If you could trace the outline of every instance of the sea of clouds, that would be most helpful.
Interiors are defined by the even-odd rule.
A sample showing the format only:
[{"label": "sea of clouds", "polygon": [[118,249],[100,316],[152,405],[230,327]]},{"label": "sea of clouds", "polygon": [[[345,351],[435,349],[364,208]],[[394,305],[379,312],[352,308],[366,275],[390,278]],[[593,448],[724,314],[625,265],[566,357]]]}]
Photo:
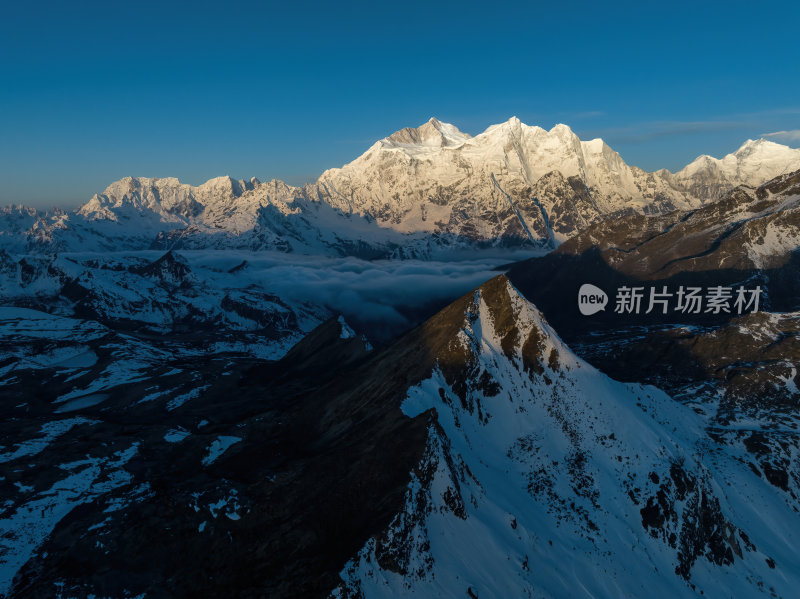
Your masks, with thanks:
[{"label": "sea of clouds", "polygon": [[256,284],[290,303],[304,303],[325,307],[335,314],[341,314],[357,330],[380,342],[391,338],[431,316],[439,309],[501,272],[503,266],[511,262],[531,257],[533,253],[497,253],[460,256],[458,260],[438,261],[404,260],[400,261],[387,260],[369,261],[348,257],[343,258],[313,257],[272,252],[264,253],[214,252],[193,254],[185,252],[194,271],[196,267],[225,272],[246,260],[247,266],[235,273],[236,280],[225,281],[226,286]]}]

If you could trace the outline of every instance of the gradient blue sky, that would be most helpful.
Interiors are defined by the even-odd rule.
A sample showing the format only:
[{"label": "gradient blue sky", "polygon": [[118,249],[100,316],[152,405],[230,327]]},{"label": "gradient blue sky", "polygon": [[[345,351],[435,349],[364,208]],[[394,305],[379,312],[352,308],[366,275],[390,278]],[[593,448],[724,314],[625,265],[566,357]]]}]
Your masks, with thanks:
[{"label": "gradient blue sky", "polygon": [[315,179],[323,169],[349,162],[376,140],[404,126],[417,126],[433,115],[473,134],[512,116],[547,128],[564,121],[583,138],[602,137],[628,162],[650,170],[665,167],[675,170],[702,153],[721,156],[736,149],[744,140],[779,131],[797,132],[773,139],[798,147],[800,132],[800,46],[795,33],[800,14],[797,2],[546,2],[374,2],[345,3],[193,2],[181,6],[165,2],[104,2],[6,2],[0,14],[0,204],[25,203],[40,207],[77,205],[122,176],[175,176],[194,185],[224,173],[239,178],[282,178],[294,184]]}]

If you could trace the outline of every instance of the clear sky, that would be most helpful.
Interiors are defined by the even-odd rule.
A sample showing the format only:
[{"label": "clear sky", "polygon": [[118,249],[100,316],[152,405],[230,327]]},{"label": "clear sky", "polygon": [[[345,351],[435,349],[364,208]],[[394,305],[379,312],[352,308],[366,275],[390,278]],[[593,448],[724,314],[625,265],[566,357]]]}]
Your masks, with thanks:
[{"label": "clear sky", "polygon": [[6,2],[0,14],[0,203],[74,207],[122,176],[175,176],[194,185],[224,173],[239,178],[281,178],[293,184],[315,179],[324,169],[351,161],[375,141],[404,126],[417,126],[433,115],[473,135],[516,114],[525,123],[547,127],[564,121],[582,138],[602,137],[629,162],[649,170],[665,167],[675,171],[699,154],[725,155],[749,138],[784,131],[770,139],[800,146],[800,44],[797,37],[800,8],[797,2],[504,2],[279,2],[104,2]]}]

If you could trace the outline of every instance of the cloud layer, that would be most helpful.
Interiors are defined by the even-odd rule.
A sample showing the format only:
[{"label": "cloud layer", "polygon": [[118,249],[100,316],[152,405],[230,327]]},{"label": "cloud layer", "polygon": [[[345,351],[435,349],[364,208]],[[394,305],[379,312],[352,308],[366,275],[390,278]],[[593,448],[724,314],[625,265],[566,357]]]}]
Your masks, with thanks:
[{"label": "cloud layer", "polygon": [[224,272],[243,259],[247,260],[248,268],[234,276],[238,278],[224,283],[242,285],[241,277],[291,303],[299,302],[325,307],[335,314],[342,314],[353,327],[377,341],[389,339],[432,315],[437,310],[500,273],[495,267],[529,257],[532,253],[507,253],[488,258],[442,262],[432,261],[366,261],[353,258],[318,258],[269,253],[265,254],[228,256],[222,265],[214,255],[192,258],[188,251],[186,256],[199,266]]}]

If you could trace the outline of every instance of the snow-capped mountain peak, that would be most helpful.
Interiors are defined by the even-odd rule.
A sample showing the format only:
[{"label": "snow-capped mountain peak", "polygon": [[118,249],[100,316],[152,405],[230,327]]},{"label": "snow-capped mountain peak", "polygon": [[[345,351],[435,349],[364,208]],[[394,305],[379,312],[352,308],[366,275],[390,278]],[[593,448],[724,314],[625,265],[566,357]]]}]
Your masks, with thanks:
[{"label": "snow-capped mountain peak", "polygon": [[[385,530],[371,538],[341,572],[342,582],[333,597],[485,597],[569,597],[577,587],[586,596],[642,596],[648,592],[671,597],[757,595],[776,567],[772,555],[792,555],[791,542],[776,539],[760,506],[767,504],[789,520],[792,507],[773,501],[774,490],[748,467],[739,452],[716,454],[707,441],[702,418],[658,389],[613,381],[572,353],[538,311],[501,275],[451,305],[407,337],[418,336],[434,364],[429,377],[409,389],[401,409],[410,418],[429,416],[428,442],[418,466],[411,472],[404,503]],[[396,346],[401,353],[411,342],[404,338]],[[779,596],[791,587],[769,589]]]},{"label": "snow-capped mountain peak", "polygon": [[720,159],[705,155],[699,157],[675,174],[675,180],[696,195],[712,195],[711,199],[715,199],[734,186],[742,184],[755,187],[775,177],[800,168],[800,149],[795,149],[762,138],[755,140],[747,140],[740,148]]},{"label": "snow-capped mountain peak", "polygon": [[567,124],[559,123],[554,125],[549,132],[551,134],[556,134],[568,138],[577,137],[571,128]]},{"label": "snow-capped mountain peak", "polygon": [[213,197],[221,193],[233,195],[238,197],[248,190],[252,188],[252,181],[246,182],[243,180],[236,180],[228,175],[214,178],[202,184],[199,188],[203,193],[207,193]]},{"label": "snow-capped mountain peak", "polygon": [[779,155],[785,152],[786,146],[777,143],[763,138],[757,139],[749,139],[744,142],[740,148],[733,153],[733,154],[741,159],[754,154],[769,155]]},{"label": "snow-capped mountain peak", "polygon": [[260,183],[255,177],[249,181],[236,180],[228,176],[221,176],[209,180],[198,186],[182,183],[176,178],[126,177],[109,185],[103,193],[95,196],[78,210],[79,215],[92,219],[116,219],[113,213],[132,208],[141,212],[150,211],[171,222],[178,218],[190,219],[200,214],[205,206],[223,200],[237,198]]},{"label": "snow-capped mountain peak", "polygon": [[442,122],[433,117],[417,128],[403,128],[381,141],[383,145],[388,147],[405,148],[409,146],[424,146],[436,148],[458,147],[472,137],[468,134],[464,133],[452,124]]}]

